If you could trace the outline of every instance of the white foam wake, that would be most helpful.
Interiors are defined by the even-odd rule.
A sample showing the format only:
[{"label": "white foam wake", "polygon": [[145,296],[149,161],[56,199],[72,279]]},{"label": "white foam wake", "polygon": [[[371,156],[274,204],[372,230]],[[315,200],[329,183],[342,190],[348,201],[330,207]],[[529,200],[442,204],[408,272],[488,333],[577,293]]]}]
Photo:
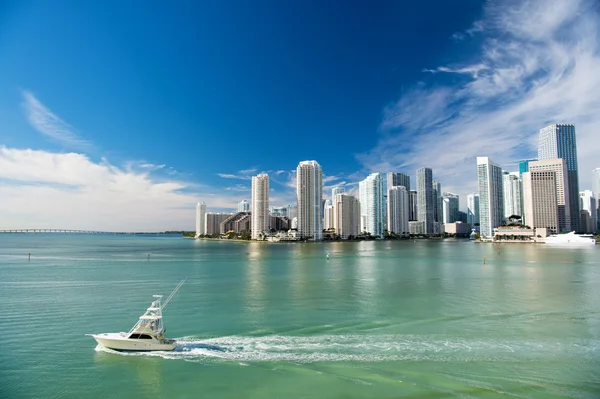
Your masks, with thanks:
[{"label": "white foam wake", "polygon": [[594,357],[600,355],[600,341],[577,342],[537,341],[475,340],[434,336],[380,335],[331,335],[297,336],[270,335],[257,337],[233,336],[205,339],[194,337],[184,337],[177,339],[178,345],[173,352],[117,352],[100,347],[96,349],[131,356],[158,356],[168,359],[178,359],[203,362],[224,360],[240,362],[256,362],[285,361],[301,363],[349,361],[366,362],[405,361],[428,361],[451,362],[474,361],[524,361],[534,359],[549,359],[568,356],[581,357]]}]

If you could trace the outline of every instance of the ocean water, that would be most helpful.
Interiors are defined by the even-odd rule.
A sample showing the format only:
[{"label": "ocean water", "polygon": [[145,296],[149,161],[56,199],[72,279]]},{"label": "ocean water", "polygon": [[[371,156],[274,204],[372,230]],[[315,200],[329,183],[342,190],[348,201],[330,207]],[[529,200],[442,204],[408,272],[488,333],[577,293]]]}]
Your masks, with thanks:
[{"label": "ocean water", "polygon": [[[23,234],[0,236],[0,290],[3,311],[0,317],[0,398],[279,398],[487,398],[511,396],[526,398],[600,398],[600,248],[561,249],[538,245],[501,244],[497,245],[448,240],[388,241],[349,243],[270,244],[193,240],[170,236],[138,236]],[[120,353],[99,347],[86,333],[128,331],[156,294],[168,295],[182,278],[188,279],[165,311],[166,335],[180,341],[174,352]]]}]

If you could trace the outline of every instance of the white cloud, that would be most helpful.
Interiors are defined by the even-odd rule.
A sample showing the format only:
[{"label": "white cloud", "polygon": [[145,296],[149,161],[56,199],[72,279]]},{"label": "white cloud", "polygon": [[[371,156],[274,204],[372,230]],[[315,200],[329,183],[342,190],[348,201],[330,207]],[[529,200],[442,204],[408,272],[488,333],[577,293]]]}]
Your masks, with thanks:
[{"label": "white cloud", "polygon": [[221,173],[216,174],[220,177],[228,179],[234,179],[247,180],[251,180],[251,176],[246,176],[231,174]]},{"label": "white cloud", "polygon": [[442,81],[433,86],[418,85],[400,96],[399,100],[384,109],[381,127],[382,136],[377,146],[358,158],[368,170],[403,170],[412,174],[420,166],[432,167],[436,180],[441,181],[445,190],[457,192],[464,198],[467,192],[476,191],[475,156],[488,156],[502,165],[516,165],[517,161],[535,156],[539,128],[551,123],[576,123],[581,188],[589,187],[592,169],[599,166],[600,98],[600,15],[592,2],[584,0],[554,0],[550,1],[489,2],[484,9],[484,18],[474,26],[484,40],[476,58],[456,59],[453,66],[441,66],[428,71],[462,74],[467,78],[449,86]]},{"label": "white cloud", "polygon": [[129,167],[120,168],[111,164],[106,160],[95,162],[80,153],[56,153],[38,150],[6,148],[0,145],[0,212],[3,216],[0,222],[0,229],[23,228],[57,228],[114,231],[135,231],[194,230],[195,203],[205,198],[210,209],[234,208],[237,200],[224,195],[221,191],[183,181],[153,177],[149,169],[138,171]]},{"label": "white cloud", "polygon": [[24,101],[23,105],[29,122],[37,131],[55,140],[71,147],[80,148],[87,148],[91,145],[88,141],[84,140],[75,132],[74,128],[65,122],[46,107],[29,91],[22,91]]}]

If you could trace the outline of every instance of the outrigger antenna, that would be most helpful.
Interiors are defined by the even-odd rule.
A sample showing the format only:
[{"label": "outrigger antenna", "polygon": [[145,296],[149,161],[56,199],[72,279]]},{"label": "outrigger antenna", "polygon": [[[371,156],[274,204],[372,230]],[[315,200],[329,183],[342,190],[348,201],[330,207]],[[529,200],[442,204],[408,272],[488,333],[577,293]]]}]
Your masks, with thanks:
[{"label": "outrigger antenna", "polygon": [[178,284],[171,294],[170,294],[162,305],[160,310],[164,310],[171,299],[176,293],[184,283],[187,279],[188,278],[185,278]]}]

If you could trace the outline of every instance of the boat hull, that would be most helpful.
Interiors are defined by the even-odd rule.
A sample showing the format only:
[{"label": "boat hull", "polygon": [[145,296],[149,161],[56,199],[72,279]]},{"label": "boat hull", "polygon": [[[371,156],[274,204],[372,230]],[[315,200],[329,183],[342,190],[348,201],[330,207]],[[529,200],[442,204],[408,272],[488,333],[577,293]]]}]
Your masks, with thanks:
[{"label": "boat hull", "polygon": [[90,334],[101,346],[118,351],[172,351],[178,344],[173,340],[166,339],[162,342],[154,339],[130,339],[120,334],[112,334]]}]

